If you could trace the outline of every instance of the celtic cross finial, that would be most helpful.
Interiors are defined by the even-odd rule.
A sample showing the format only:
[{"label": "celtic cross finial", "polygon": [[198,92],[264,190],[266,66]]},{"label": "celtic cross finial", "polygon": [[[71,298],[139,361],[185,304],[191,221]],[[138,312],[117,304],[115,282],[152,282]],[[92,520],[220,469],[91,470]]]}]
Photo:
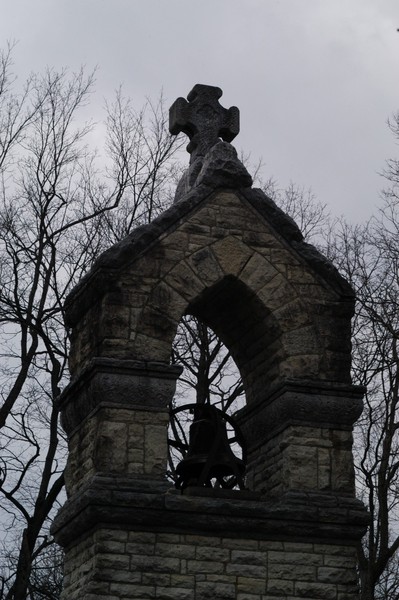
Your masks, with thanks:
[{"label": "celtic cross finial", "polygon": [[181,132],[185,133],[191,139],[186,149],[191,155],[190,164],[199,156],[203,156],[221,139],[230,143],[239,132],[239,109],[233,106],[228,109],[221,106],[218,100],[222,95],[222,90],[218,87],[196,84],[188,95],[186,100],[180,97],[172,105],[169,112],[169,129],[172,134],[176,135]]}]

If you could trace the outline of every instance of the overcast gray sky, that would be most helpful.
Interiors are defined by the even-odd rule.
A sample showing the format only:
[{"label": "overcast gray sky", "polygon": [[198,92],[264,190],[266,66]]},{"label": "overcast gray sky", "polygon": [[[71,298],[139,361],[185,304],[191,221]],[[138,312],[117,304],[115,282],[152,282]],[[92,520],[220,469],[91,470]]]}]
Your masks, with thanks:
[{"label": "overcast gray sky", "polygon": [[386,126],[386,119],[399,109],[399,0],[1,0],[0,36],[2,41],[15,40],[19,41],[14,54],[15,72],[21,77],[48,66],[76,70],[83,64],[90,69],[98,65],[96,93],[91,113],[96,120],[102,120],[103,97],[111,98],[114,90],[121,84],[139,108],[147,97],[157,98],[162,88],[169,105],[179,96],[186,96],[195,83],[218,85],[225,91],[221,102],[226,107],[237,105],[241,113],[241,133],[233,143],[240,150],[251,153],[254,160],[262,156],[265,166],[264,177],[274,176],[283,187],[291,180],[300,185],[311,187],[320,201],[327,202],[334,215],[342,214],[355,221],[370,215],[379,201],[379,193],[384,184],[380,175],[387,157],[399,156],[397,144]]}]

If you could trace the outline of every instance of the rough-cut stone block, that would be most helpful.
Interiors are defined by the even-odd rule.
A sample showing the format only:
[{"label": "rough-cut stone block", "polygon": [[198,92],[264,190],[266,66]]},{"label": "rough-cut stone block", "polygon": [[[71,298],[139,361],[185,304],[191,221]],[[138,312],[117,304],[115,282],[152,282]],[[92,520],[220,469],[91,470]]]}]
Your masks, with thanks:
[{"label": "rough-cut stone block", "polygon": [[250,577],[237,577],[237,593],[240,594],[240,592],[250,594],[266,594],[266,579],[258,579]]},{"label": "rough-cut stone block", "polygon": [[124,554],[127,548],[125,541],[119,541],[112,539],[106,540],[97,541],[94,547],[95,553],[109,553]]},{"label": "rough-cut stone block", "polygon": [[192,591],[194,589],[195,579],[194,575],[179,575],[171,574],[170,578],[171,586],[175,588],[184,588],[188,589]]},{"label": "rough-cut stone block", "polygon": [[228,236],[212,245],[212,250],[225,274],[238,275],[250,258],[252,254],[251,249],[249,248],[240,241],[232,236]]},{"label": "rough-cut stone block", "polygon": [[204,600],[215,600],[216,597],[219,600],[235,600],[236,596],[235,589],[234,585],[218,583],[210,582],[197,582],[195,590],[196,597],[200,598]]},{"label": "rough-cut stone block", "polygon": [[170,271],[165,278],[166,282],[184,298],[188,301],[192,300],[203,290],[203,284],[193,268],[186,261],[182,261],[179,265]]},{"label": "rough-cut stone block", "polygon": [[198,550],[196,547],[188,544],[160,543],[158,542],[155,549],[157,555],[162,556],[171,556],[179,558],[190,559],[195,558]]},{"label": "rough-cut stone block", "polygon": [[323,563],[323,557],[315,553],[311,552],[287,552],[275,551],[271,550],[268,555],[269,564],[276,563],[274,564],[279,564],[315,566],[321,566]]},{"label": "rough-cut stone block", "polygon": [[192,573],[199,574],[197,573],[208,574],[223,573],[224,569],[224,564],[221,562],[217,562],[210,560],[187,560],[187,573]]},{"label": "rough-cut stone block", "polygon": [[219,547],[223,544],[221,538],[213,536],[195,535],[189,534],[184,536],[186,543],[192,544],[200,546],[201,545],[212,547]]},{"label": "rough-cut stone block", "polygon": [[143,555],[154,555],[155,549],[154,543],[150,542],[151,543],[131,542],[126,542],[126,551],[128,554]]},{"label": "rough-cut stone block", "polygon": [[296,597],[309,598],[314,598],[320,600],[337,600],[337,589],[336,585],[332,585],[320,583],[300,582],[295,582],[295,593]]},{"label": "rough-cut stone block", "polygon": [[162,573],[180,573],[180,561],[176,558],[141,555],[130,555],[130,568],[134,571],[146,571],[150,572],[152,571]]},{"label": "rough-cut stone block", "polygon": [[244,563],[231,563],[226,566],[226,573],[244,577],[251,577],[259,579],[266,577],[267,573],[266,566],[251,565]]},{"label": "rough-cut stone block", "polygon": [[179,587],[167,586],[169,587],[163,587],[158,585],[156,589],[156,600],[192,600],[193,596],[193,591],[191,587],[186,589]]},{"label": "rough-cut stone block", "polygon": [[208,287],[216,283],[223,278],[224,274],[218,262],[211,249],[207,247],[205,247],[190,256],[187,261],[192,269],[202,281],[204,285]]},{"label": "rough-cut stone block", "polygon": [[278,273],[275,267],[259,253],[254,253],[241,272],[241,278],[249,288],[255,292],[257,292],[276,277]]},{"label": "rough-cut stone block", "polygon": [[150,474],[162,476],[165,471],[165,459],[167,451],[166,446],[166,430],[165,426],[145,425],[145,456],[144,471],[146,474]]},{"label": "rough-cut stone block", "polygon": [[264,303],[268,310],[274,311],[276,309],[293,300],[296,296],[296,290],[290,285],[288,283],[283,274],[279,273],[276,269],[277,273],[273,278],[266,282],[258,292],[258,298]]},{"label": "rough-cut stone block", "polygon": [[[239,539],[229,538],[224,538],[222,542],[223,547],[232,549],[249,550],[256,550],[260,547],[262,550],[261,544],[264,543],[257,540],[247,539],[237,538]],[[274,548],[275,542],[271,542]]]},{"label": "rough-cut stone block", "polygon": [[108,310],[103,312],[100,324],[99,334],[104,337],[123,338],[127,338],[130,330],[130,306],[109,305]]},{"label": "rough-cut stone block", "polygon": [[101,471],[118,472],[124,472],[127,467],[127,436],[128,428],[126,424],[106,421],[101,422],[98,431],[94,462],[97,469]]},{"label": "rough-cut stone block", "polygon": [[183,314],[185,313],[187,306],[187,301],[172,287],[163,280],[154,288],[149,299],[149,302],[153,307],[164,315],[167,320],[169,318],[173,321],[178,322]]},{"label": "rough-cut stone block", "polygon": [[223,548],[217,548],[210,546],[197,546],[195,555],[196,559],[200,561],[205,560],[209,561],[210,560],[218,562],[227,562],[230,557],[230,550]]},{"label": "rough-cut stone block", "polygon": [[297,565],[293,565],[274,563],[269,565],[268,572],[268,576],[270,579],[287,580],[308,581],[313,582],[317,580],[316,574],[317,570],[316,566],[303,565],[305,564]]},{"label": "rough-cut stone block", "polygon": [[285,596],[288,594],[293,594],[294,590],[294,584],[292,580],[274,579],[268,578],[267,583],[267,594],[272,594],[276,595]]},{"label": "rough-cut stone block", "polygon": [[283,480],[287,489],[314,489],[317,481],[317,448],[298,446],[290,446],[284,451],[283,462]]},{"label": "rough-cut stone block", "polygon": [[173,575],[160,573],[145,572],[141,576],[141,581],[142,585],[150,586],[154,585],[158,587],[159,586],[170,587],[170,586],[174,587],[171,582]]},{"label": "rough-cut stone block", "polygon": [[251,565],[257,565],[264,566],[265,562],[265,556],[264,552],[257,551],[233,550],[231,554],[231,560],[232,564],[237,563]]},{"label": "rough-cut stone block", "polygon": [[352,567],[354,566],[349,564],[348,568],[319,567],[317,571],[317,577],[318,581],[322,582],[331,583],[352,584],[356,584],[357,580],[356,572]]},{"label": "rough-cut stone block", "polygon": [[308,325],[297,329],[295,329],[285,333],[281,336],[282,345],[287,352],[288,349],[292,356],[301,355],[317,354],[318,346],[319,342],[313,325]]},{"label": "rough-cut stone block", "polygon": [[168,362],[170,358],[171,348],[168,342],[146,335],[139,333],[135,338],[134,348],[132,351],[131,356],[136,357],[141,357],[148,360],[152,360],[154,359],[160,361]]},{"label": "rough-cut stone block", "polygon": [[336,567],[350,568],[356,561],[356,555],[354,551],[352,557],[346,555],[346,553],[342,552],[343,555],[337,556],[326,555],[324,559],[324,565],[327,567],[331,567],[338,568]]},{"label": "rough-cut stone block", "polygon": [[134,583],[118,583],[111,583],[111,593],[117,594],[119,597],[136,599],[143,598],[156,598],[156,590],[155,586],[144,586],[138,585]]},{"label": "rough-cut stone block", "polygon": [[100,576],[102,580],[109,582],[126,583],[133,584],[141,584],[143,579],[142,574],[138,572],[133,572],[128,569],[124,569],[116,570],[112,568],[101,568],[101,572]]},{"label": "rough-cut stone block", "polygon": [[107,553],[102,553],[96,557],[96,568],[100,570],[105,569],[124,570],[128,570],[130,566],[130,560],[129,556],[125,554]]}]

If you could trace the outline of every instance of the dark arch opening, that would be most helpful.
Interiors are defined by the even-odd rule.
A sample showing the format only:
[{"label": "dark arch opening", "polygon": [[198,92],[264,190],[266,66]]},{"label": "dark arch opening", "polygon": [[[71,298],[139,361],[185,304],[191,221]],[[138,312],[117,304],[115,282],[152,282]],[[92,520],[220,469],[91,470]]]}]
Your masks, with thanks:
[{"label": "dark arch opening", "polygon": [[[248,402],[262,401],[279,378],[279,364],[283,356],[281,341],[280,329],[271,313],[249,288],[233,276],[228,276],[212,287],[208,288],[186,307],[186,319],[195,318],[204,329],[211,328],[227,349],[237,369],[236,376],[241,377],[242,386],[241,403],[233,408],[230,413],[233,417],[236,410],[241,408]],[[191,427],[196,410],[191,408],[191,415],[180,413],[178,418],[174,420],[182,399],[175,399],[172,407],[169,431],[169,474],[177,472],[178,459],[173,454],[173,449],[177,447],[177,454],[189,456],[191,461],[192,444]],[[229,446],[238,459],[244,456],[246,444],[234,418],[232,429],[228,433],[233,441]],[[199,388],[189,399],[184,396],[183,403],[194,402],[214,404],[215,399]],[[234,443],[240,435],[244,445],[234,448]],[[182,463],[189,462],[186,458]]]},{"label": "dark arch opening", "polygon": [[229,350],[241,374],[247,402],[251,403],[264,397],[277,381],[279,376],[279,364],[282,358],[282,347],[280,339],[280,328],[271,313],[249,288],[233,276],[228,276],[212,287],[207,289],[187,307],[186,313],[191,314],[211,327]]},{"label": "dark arch opening", "polygon": [[[213,330],[199,319],[190,315],[186,315],[180,320],[172,351],[172,362],[183,367],[183,371],[177,383],[176,391],[170,407],[170,420],[168,434],[168,454],[167,475],[179,488],[179,481],[183,481],[177,470],[180,463],[190,455],[200,473],[205,465],[205,448],[214,448],[214,458],[221,458],[219,443],[217,452],[211,432],[222,434],[220,442],[229,446],[223,450],[223,463],[229,457],[232,464],[245,464],[245,446],[243,437],[234,418],[235,413],[246,405],[241,375],[229,351]],[[238,485],[237,480],[230,477],[226,479],[222,477],[218,483],[223,486],[233,483]],[[197,455],[195,461],[192,453],[199,450],[198,443],[201,448],[201,458]],[[197,445],[188,442],[193,442],[192,427],[196,434]],[[240,476],[241,485],[245,484]]]},{"label": "dark arch opening", "polygon": [[233,414],[245,404],[244,398],[245,396],[240,373],[236,364],[228,349],[216,333],[208,325],[198,318],[191,315],[184,315],[179,324],[172,350],[172,363],[181,365],[184,370],[178,381],[177,390],[175,396],[175,405],[184,402],[195,402],[199,404],[212,404],[226,413]]}]

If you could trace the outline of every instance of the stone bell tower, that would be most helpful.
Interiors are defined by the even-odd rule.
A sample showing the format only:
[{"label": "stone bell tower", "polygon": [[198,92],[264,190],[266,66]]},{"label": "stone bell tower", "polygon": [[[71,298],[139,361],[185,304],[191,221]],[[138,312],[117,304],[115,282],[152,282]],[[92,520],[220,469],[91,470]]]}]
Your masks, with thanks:
[{"label": "stone bell tower", "polygon": [[[362,411],[362,389],[351,384],[350,324],[355,298],[349,285],[317,250],[304,242],[296,225],[262,192],[251,187],[251,179],[230,143],[239,131],[238,109],[220,107],[221,89],[197,84],[186,100],[179,97],[170,110],[171,133],[185,132],[189,137],[190,166],[177,189],[175,204],[149,225],[140,228],[100,256],[90,272],[71,293],[66,304],[67,322],[73,336],[70,357],[71,382],[61,396],[62,423],[70,441],[66,477],[67,501],[54,522],[53,533],[65,550],[64,600],[206,600],[267,600],[303,598],[333,600],[357,599],[356,548],[368,522],[364,507],[355,497],[351,427]],[[171,347],[179,321],[184,314],[196,315],[216,332],[230,350],[241,373],[247,404],[236,417],[247,446],[246,490],[176,490],[166,478],[168,410],[181,368],[170,363]]]}]

